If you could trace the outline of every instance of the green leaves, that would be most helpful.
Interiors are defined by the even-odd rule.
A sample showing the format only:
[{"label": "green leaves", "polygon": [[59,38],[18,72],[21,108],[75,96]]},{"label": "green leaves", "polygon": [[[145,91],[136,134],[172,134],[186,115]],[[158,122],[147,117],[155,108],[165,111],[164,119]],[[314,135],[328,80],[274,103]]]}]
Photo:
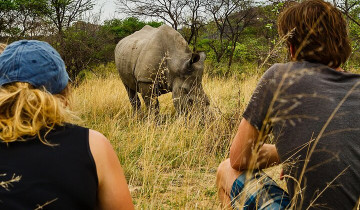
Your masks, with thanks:
[{"label": "green leaves", "polygon": [[129,17],[123,20],[117,19],[115,19],[109,20],[104,22],[104,24],[103,28],[110,31],[114,34],[115,34],[117,41],[118,41],[127,36],[141,29],[146,25],[149,25],[156,28],[162,25],[164,23],[159,22],[151,21],[153,22],[148,22],[140,21],[138,18],[134,17]]},{"label": "green leaves", "polygon": [[46,25],[48,31],[51,28],[56,28],[61,34],[64,29],[70,27],[72,23],[80,19],[83,13],[92,9],[94,4],[94,0],[0,0],[0,34],[15,37],[23,37],[36,35],[42,31]]}]

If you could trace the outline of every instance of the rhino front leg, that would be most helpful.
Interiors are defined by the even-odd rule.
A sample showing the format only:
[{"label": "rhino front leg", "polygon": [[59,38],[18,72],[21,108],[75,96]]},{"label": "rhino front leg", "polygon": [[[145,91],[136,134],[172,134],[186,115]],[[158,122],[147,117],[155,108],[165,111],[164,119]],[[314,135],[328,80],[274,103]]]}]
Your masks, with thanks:
[{"label": "rhino front leg", "polygon": [[139,110],[140,110],[141,106],[141,102],[136,91],[131,89],[126,85],[124,85],[126,90],[128,94],[129,99],[132,107],[135,113],[136,112]]},{"label": "rhino front leg", "polygon": [[143,98],[144,102],[150,113],[154,113],[156,115],[160,114],[159,113],[159,106],[158,95],[156,85],[154,85],[151,83],[138,83],[138,86],[141,94]]}]

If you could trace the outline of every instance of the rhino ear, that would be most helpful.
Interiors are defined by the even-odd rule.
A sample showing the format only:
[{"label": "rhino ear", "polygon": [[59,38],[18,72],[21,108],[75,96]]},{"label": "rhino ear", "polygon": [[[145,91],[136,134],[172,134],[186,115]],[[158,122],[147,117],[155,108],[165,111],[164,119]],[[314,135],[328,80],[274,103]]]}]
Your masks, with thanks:
[{"label": "rhino ear", "polygon": [[201,62],[202,60],[203,62],[206,58],[206,53],[201,51],[202,52],[199,52]]},{"label": "rhino ear", "polygon": [[201,57],[200,56],[198,53],[192,53],[192,56],[190,61],[190,65],[191,65],[199,61]]}]

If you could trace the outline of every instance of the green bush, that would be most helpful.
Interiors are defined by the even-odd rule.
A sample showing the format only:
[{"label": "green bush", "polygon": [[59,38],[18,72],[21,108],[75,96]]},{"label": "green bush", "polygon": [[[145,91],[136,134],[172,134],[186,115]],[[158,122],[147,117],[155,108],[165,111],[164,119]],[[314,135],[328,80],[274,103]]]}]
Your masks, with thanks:
[{"label": "green bush", "polygon": [[149,25],[156,28],[162,25],[163,23],[154,21],[148,22],[141,21],[137,18],[133,17],[129,17],[123,20],[119,19],[112,19],[104,22],[104,25],[102,26],[104,30],[109,31],[115,36],[115,44],[123,38],[141,29],[146,25]]},{"label": "green bush", "polygon": [[65,30],[61,36],[60,35],[47,38],[50,43],[58,50],[65,62],[70,78],[74,81],[76,81],[78,74],[83,70],[95,65],[102,63],[106,63],[114,60],[114,51],[115,45],[112,40],[113,40],[115,36],[108,31],[102,30],[101,26],[84,22],[79,21],[72,26]]}]

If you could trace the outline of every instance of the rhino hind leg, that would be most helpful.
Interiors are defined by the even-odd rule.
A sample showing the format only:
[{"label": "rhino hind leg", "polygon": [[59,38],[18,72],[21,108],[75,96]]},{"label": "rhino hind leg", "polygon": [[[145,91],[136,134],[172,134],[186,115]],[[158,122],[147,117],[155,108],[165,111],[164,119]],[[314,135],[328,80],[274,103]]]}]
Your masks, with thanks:
[{"label": "rhino hind leg", "polygon": [[138,95],[136,91],[131,89],[127,86],[125,84],[125,88],[128,94],[129,99],[132,107],[135,112],[138,112],[136,111],[140,110],[141,106],[141,102]]}]

